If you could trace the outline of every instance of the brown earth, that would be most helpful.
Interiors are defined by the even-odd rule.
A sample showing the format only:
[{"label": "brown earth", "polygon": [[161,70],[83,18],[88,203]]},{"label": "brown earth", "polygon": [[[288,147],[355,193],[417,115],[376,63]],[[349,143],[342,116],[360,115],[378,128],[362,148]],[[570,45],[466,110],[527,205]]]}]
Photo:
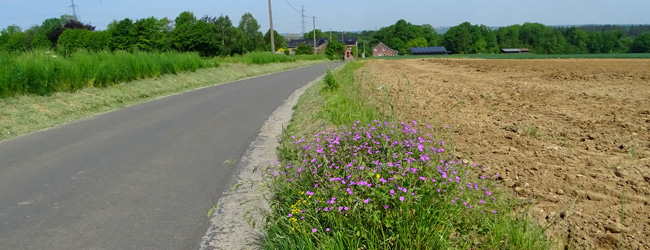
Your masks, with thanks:
[{"label": "brown earth", "polygon": [[450,126],[449,130],[459,158],[468,158],[481,164],[486,172],[501,174],[501,185],[521,197],[538,201],[530,211],[542,226],[551,225],[547,232],[559,248],[578,249],[650,249],[650,60],[638,59],[483,60],[478,59],[413,59],[409,60],[372,60],[356,72],[357,82],[381,108],[382,112],[389,113],[391,103],[394,116],[429,122],[441,128]]}]

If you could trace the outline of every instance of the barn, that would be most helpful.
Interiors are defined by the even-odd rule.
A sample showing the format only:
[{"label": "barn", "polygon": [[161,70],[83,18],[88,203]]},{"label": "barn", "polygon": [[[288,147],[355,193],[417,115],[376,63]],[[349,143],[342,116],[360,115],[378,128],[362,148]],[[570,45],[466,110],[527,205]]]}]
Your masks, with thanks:
[{"label": "barn", "polygon": [[412,55],[443,55],[450,54],[450,52],[446,50],[443,46],[439,46],[437,47],[415,47],[409,48],[409,52],[410,51]]},{"label": "barn", "polygon": [[510,48],[506,49],[501,49],[501,53],[505,54],[520,53],[530,53],[530,50],[527,48]]}]

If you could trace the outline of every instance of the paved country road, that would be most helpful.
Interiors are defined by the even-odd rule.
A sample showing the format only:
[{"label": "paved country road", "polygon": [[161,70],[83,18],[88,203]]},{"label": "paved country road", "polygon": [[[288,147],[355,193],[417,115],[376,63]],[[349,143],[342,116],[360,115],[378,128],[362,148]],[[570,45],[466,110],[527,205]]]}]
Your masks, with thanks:
[{"label": "paved country road", "polygon": [[328,68],[332,68],[340,64],[322,64],[308,67],[206,88],[164,98],[96,116],[81,121],[20,137],[0,143],[0,249],[66,249],[196,249],[209,224],[207,212],[230,186],[236,164],[230,163],[240,158],[272,112],[295,90],[321,75]]}]

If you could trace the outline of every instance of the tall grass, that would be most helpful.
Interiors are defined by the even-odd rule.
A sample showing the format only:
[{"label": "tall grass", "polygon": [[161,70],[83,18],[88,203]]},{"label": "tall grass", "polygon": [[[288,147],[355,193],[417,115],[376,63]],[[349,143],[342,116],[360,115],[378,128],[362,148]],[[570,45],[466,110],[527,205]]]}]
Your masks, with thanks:
[{"label": "tall grass", "polygon": [[91,52],[81,51],[66,57],[59,56],[43,51],[32,51],[24,53],[12,54],[0,51],[0,98],[24,94],[46,95],[61,91],[73,91],[88,87],[102,87],[128,81],[145,78],[196,70],[202,68],[218,66],[216,62],[202,59],[197,53],[157,52],[147,53],[143,52],[129,53],[120,51],[112,52],[105,51],[99,52]]},{"label": "tall grass", "polygon": [[231,57],[219,58],[213,59],[220,63],[243,63],[249,65],[260,65],[273,63],[292,62],[300,60],[325,60],[324,55],[306,55],[288,56],[283,54],[279,54],[267,52],[254,52],[241,55],[236,55]]},{"label": "tall grass", "polygon": [[221,58],[215,58],[215,60],[221,63],[243,63],[249,65],[260,65],[273,63],[288,62],[293,62],[297,60],[292,57],[281,54],[277,54],[268,52],[253,52],[242,55],[236,55],[231,57]]},{"label": "tall grass", "polygon": [[267,215],[267,235],[263,242],[264,249],[548,249],[549,244],[542,228],[525,216],[513,216],[513,209],[520,205],[507,195],[499,191],[494,180],[497,176],[482,176],[480,168],[469,162],[451,158],[446,144],[436,136],[445,132],[416,122],[388,122],[361,94],[354,85],[354,71],[363,65],[352,63],[328,76],[329,81],[336,81],[339,88],[333,88],[324,81],[308,90],[298,103],[292,122],[283,133],[278,153],[281,162],[268,170],[269,203],[272,211]]}]

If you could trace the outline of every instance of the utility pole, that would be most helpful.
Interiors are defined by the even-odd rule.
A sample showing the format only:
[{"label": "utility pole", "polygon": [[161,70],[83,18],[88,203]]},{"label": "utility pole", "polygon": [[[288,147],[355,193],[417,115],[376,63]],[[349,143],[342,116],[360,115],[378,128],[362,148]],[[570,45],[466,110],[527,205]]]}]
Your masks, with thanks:
[{"label": "utility pole", "polygon": [[274,33],[273,27],[272,12],[271,4],[271,0],[268,0],[269,10],[270,27],[270,31],[271,49],[274,54],[275,52]]},{"label": "utility pole", "polygon": [[316,20],[314,15],[313,20],[313,33],[314,49],[314,53],[316,56],[316,49],[317,48],[316,39],[315,24]]},{"label": "utility pole", "polygon": [[329,38],[329,42],[332,42],[332,30],[330,27],[330,33],[329,31],[330,35]]},{"label": "utility pole", "polygon": [[302,6],[301,17],[301,28],[302,34],[305,34],[306,32],[306,24],[304,10],[304,6]]},{"label": "utility pole", "polygon": [[75,19],[75,21],[78,21],[78,15],[77,17],[76,7],[77,7],[79,6],[75,5],[74,0],[71,0],[71,6],[68,7],[71,7],[73,11],[73,15]]}]

